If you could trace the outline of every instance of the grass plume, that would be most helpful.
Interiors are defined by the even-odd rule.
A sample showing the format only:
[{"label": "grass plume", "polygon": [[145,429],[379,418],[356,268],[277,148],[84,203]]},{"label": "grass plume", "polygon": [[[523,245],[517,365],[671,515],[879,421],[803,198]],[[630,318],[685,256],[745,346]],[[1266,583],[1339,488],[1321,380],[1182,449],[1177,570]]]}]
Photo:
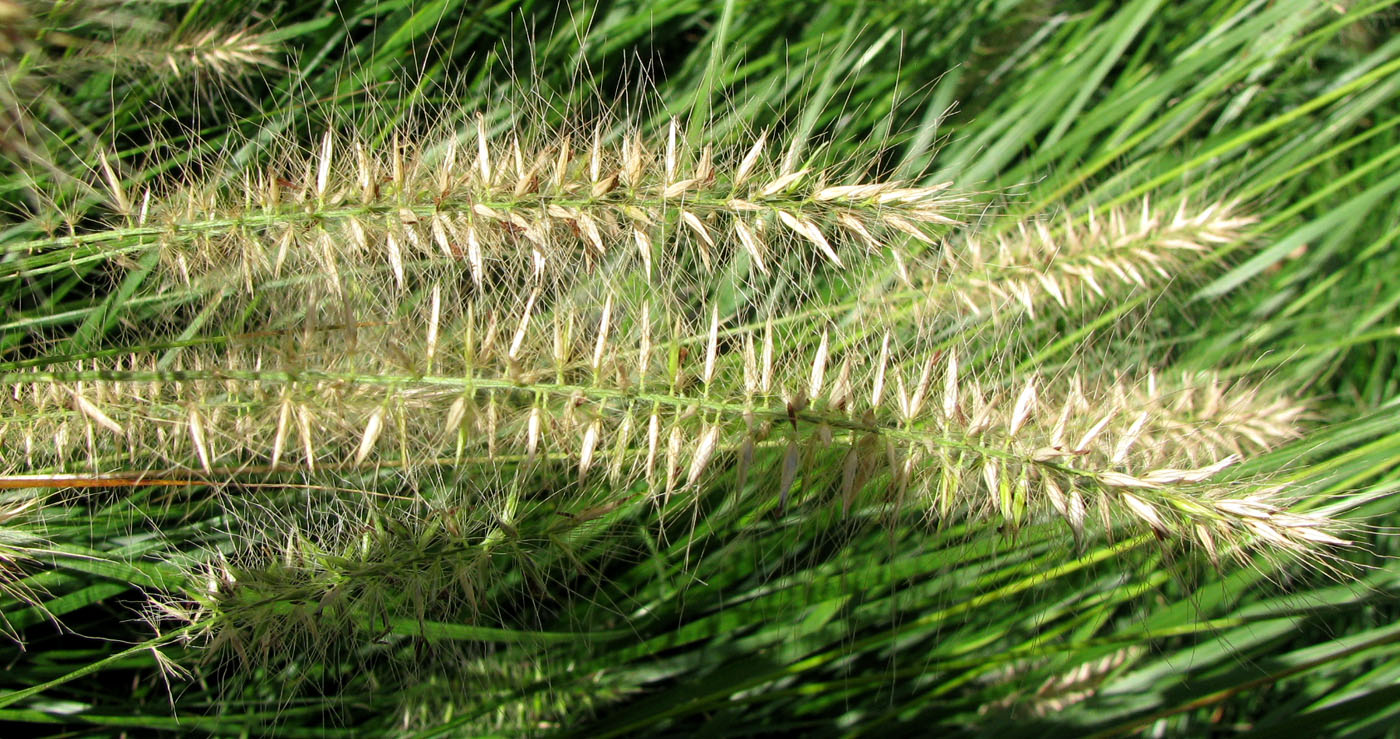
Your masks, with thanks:
[{"label": "grass plume", "polygon": [[[1342,545],[1329,521],[1283,514],[1274,502],[1279,491],[1253,481],[1216,481],[1248,449],[1266,449],[1294,436],[1301,409],[1247,385],[1186,377],[1173,388],[1153,375],[1104,379],[1024,377],[1007,380],[966,360],[966,349],[936,350],[915,333],[844,341],[839,329],[775,331],[770,324],[720,344],[718,308],[700,325],[645,303],[638,309],[606,299],[600,309],[569,302],[550,306],[535,295],[441,325],[436,298],[412,321],[358,330],[347,348],[342,331],[298,334],[296,346],[246,346],[207,354],[185,349],[172,364],[137,356],[105,366],[39,368],[3,375],[18,412],[3,428],[10,469],[87,470],[97,475],[135,467],[155,477],[191,474],[216,480],[294,471],[299,477],[385,470],[411,478],[425,466],[479,464],[535,475],[541,462],[570,469],[579,484],[604,473],[621,492],[637,481],[661,498],[695,487],[714,468],[770,462],[782,467],[771,496],[785,503],[805,468],[826,459],[846,459],[831,492],[843,512],[866,506],[923,506],[941,520],[989,516],[1014,527],[1048,514],[1059,514],[1079,536],[1090,521],[1130,520],[1172,540],[1197,540],[1214,553],[1216,540],[1261,542],[1307,556],[1315,545]],[[709,337],[699,350],[682,356],[679,347],[693,337]],[[580,510],[598,504],[585,495]]]},{"label": "grass plume", "polygon": [[14,121],[0,235],[0,615],[7,635],[0,720],[94,733],[150,730],[335,735],[765,732],[1044,734],[1207,733],[1229,725],[1365,734],[1393,718],[1393,669],[1355,660],[1395,652],[1382,526],[1396,482],[1391,272],[1396,50],[1370,24],[1385,3],[1103,3],[1048,17],[1025,4],[758,4],[586,6],[340,1],[334,10],[296,3],[1,2],[2,124]]},{"label": "grass plume", "polygon": [[913,237],[930,243],[952,224],[965,198],[949,192],[950,183],[921,187],[893,181],[862,181],[840,171],[774,156],[766,134],[730,155],[688,148],[677,120],[657,142],[629,129],[614,142],[600,123],[585,134],[491,131],[480,115],[467,130],[423,143],[397,135],[383,148],[325,133],[315,153],[287,157],[268,172],[223,172],[210,179],[233,185],[199,185],[155,198],[123,193],[113,201],[128,203],[127,223],[105,231],[11,245],[15,258],[0,279],[39,275],[77,259],[119,257],[130,260],[151,249],[159,252],[168,274],[183,283],[240,284],[248,294],[289,275],[302,288],[342,300],[353,290],[355,306],[383,305],[433,279],[467,278],[479,290],[572,280],[577,273],[638,267],[652,279],[691,288],[684,274],[735,270],[775,280],[799,277],[821,262],[835,267]]}]

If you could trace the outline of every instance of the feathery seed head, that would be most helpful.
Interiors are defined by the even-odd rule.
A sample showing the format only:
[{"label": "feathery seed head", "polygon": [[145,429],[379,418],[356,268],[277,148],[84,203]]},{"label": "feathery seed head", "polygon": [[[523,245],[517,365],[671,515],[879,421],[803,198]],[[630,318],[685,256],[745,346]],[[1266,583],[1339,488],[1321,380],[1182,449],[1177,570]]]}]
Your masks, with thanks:
[{"label": "feathery seed head", "polygon": [[950,193],[948,186],[915,187],[892,181],[833,186],[843,175],[836,169],[785,171],[765,156],[764,137],[735,165],[706,148],[697,153],[669,135],[662,147],[653,147],[634,128],[613,146],[598,125],[587,158],[571,157],[569,136],[492,135],[482,115],[474,125],[475,159],[468,164],[458,154],[457,134],[419,146],[396,144],[385,151],[325,133],[314,153],[288,159],[275,169],[214,177],[240,186],[196,185],[153,200],[144,228],[119,228],[85,237],[89,243],[123,251],[157,248],[174,281],[218,292],[233,284],[261,294],[267,289],[311,288],[378,317],[392,314],[399,297],[426,282],[468,279],[476,288],[564,282],[605,265],[611,273],[636,264],[655,286],[673,283],[695,268],[706,272],[745,263],[744,271],[777,281],[811,273],[820,262],[838,268],[858,255],[882,248],[896,248],[910,234],[929,240],[957,222],[954,217],[965,199]]},{"label": "feathery seed head", "polygon": [[[1283,491],[1245,481],[1217,481],[1244,453],[1268,448],[1296,435],[1300,408],[1248,385],[1189,375],[1168,383],[1154,374],[1105,382],[1031,377],[1004,390],[985,390],[980,371],[956,349],[944,352],[867,335],[850,342],[830,329],[804,344],[794,335],[764,339],[767,380],[754,387],[753,333],[773,336],[772,324],[753,325],[743,341],[716,343],[717,306],[702,323],[665,319],[643,328],[650,309],[605,300],[598,320],[565,320],[566,332],[547,312],[561,308],[532,293],[520,306],[442,325],[432,372],[407,352],[398,370],[383,364],[404,333],[395,326],[362,329],[356,352],[347,353],[335,335],[309,335],[290,366],[257,344],[206,356],[187,350],[172,369],[157,368],[153,359],[117,363],[111,370],[89,367],[13,372],[3,378],[20,411],[0,428],[5,450],[35,449],[34,438],[52,439],[52,455],[5,453],[4,469],[149,469],[221,477],[427,469],[466,462],[529,479],[535,459],[574,467],[580,487],[594,484],[593,468],[605,464],[611,479],[643,480],[662,495],[689,489],[744,455],[775,448],[780,427],[798,443],[784,451],[777,499],[785,506],[800,472],[827,456],[793,450],[844,447],[837,491],[843,508],[892,505],[877,494],[891,480],[932,504],[940,517],[994,518],[1016,527],[1052,513],[1081,535],[1092,508],[1106,521],[1134,522],[1168,540],[1197,541],[1209,549],[1248,543],[1303,554],[1340,542],[1330,521],[1289,515],[1276,503]],[[517,326],[509,343],[488,339],[496,322]],[[294,438],[301,444],[300,463],[285,453]],[[675,348],[692,342],[706,348],[689,356]],[[896,399],[877,391],[893,375]],[[869,408],[846,401],[850,397],[872,398]],[[941,403],[927,400],[941,380]],[[629,429],[644,425],[646,436],[634,438]]]},{"label": "feathery seed head", "polygon": [[[942,248],[922,253],[898,254],[900,279],[913,285],[901,290],[869,289],[847,305],[853,314],[873,317],[888,313],[902,315],[911,312],[933,321],[949,315],[995,319],[1010,315],[1025,315],[1032,318],[1047,308],[1075,310],[1108,300],[1114,294],[1130,290],[1156,289],[1190,271],[1191,265],[1206,259],[1214,246],[1240,241],[1253,219],[1238,214],[1234,205],[1218,202],[1195,208],[1183,201],[1174,208],[1157,207],[1145,201],[1136,207],[1115,209],[1103,214],[1090,211],[1084,224],[1065,218],[1053,227],[1041,220],[1023,221],[992,236],[964,230]],[[889,281],[883,273],[876,279]]]}]

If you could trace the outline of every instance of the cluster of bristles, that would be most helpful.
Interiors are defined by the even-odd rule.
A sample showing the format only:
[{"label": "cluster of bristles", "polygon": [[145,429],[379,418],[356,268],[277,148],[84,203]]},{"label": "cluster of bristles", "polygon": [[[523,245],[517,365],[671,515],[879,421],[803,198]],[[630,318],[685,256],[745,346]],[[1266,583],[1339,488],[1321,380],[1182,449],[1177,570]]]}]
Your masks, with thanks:
[{"label": "cluster of bristles", "polygon": [[[1304,554],[1313,544],[1340,544],[1321,519],[1284,513],[1272,501],[1278,491],[1248,481],[1212,481],[1245,453],[1267,449],[1296,436],[1301,407],[1247,385],[1200,376],[1167,383],[1153,374],[1092,379],[1027,376],[1009,385],[964,365],[958,349],[929,350],[925,341],[888,332],[847,343],[825,328],[814,343],[766,323],[731,334],[722,345],[718,309],[699,327],[649,306],[630,311],[608,299],[589,318],[561,311],[544,318],[533,295],[512,316],[471,311],[457,322],[442,324],[440,299],[434,290],[422,321],[359,329],[350,345],[341,331],[302,333],[293,352],[255,345],[216,352],[187,350],[163,368],[153,357],[5,374],[16,412],[0,428],[10,470],[45,468],[103,472],[135,469],[153,478],[196,475],[214,480],[294,472],[299,478],[473,464],[533,476],[541,464],[564,469],[579,488],[597,481],[629,500],[638,481],[656,498],[703,489],[715,468],[734,475],[731,484],[743,490],[755,462],[773,468],[762,490],[783,506],[804,473],[841,459],[832,489],[839,508],[922,506],[940,518],[992,515],[1016,527],[1048,511],[1060,514],[1079,535],[1094,512],[1106,524],[1126,513],[1165,538],[1188,534],[1215,556],[1217,539],[1233,543],[1253,536]],[[698,336],[696,352],[679,350]]]},{"label": "cluster of bristles", "polygon": [[276,67],[281,51],[268,35],[250,28],[207,27],[173,32],[155,14],[145,15],[125,9],[114,11],[103,3],[81,2],[52,2],[45,0],[0,0],[0,19],[7,25],[0,37],[0,63],[11,61],[3,58],[28,54],[20,72],[55,77],[100,67],[110,70],[115,64],[136,66],[174,77],[205,73],[222,77],[237,77],[258,68]]},{"label": "cluster of bristles", "polygon": [[949,233],[965,200],[948,187],[867,180],[770,152],[766,135],[728,157],[686,147],[676,121],[656,146],[631,131],[613,141],[600,125],[578,146],[566,135],[535,147],[512,135],[494,137],[482,116],[435,148],[392,143],[383,153],[330,135],[298,165],[222,179],[234,188],[195,187],[164,197],[129,197],[109,169],[108,181],[125,223],[66,241],[65,246],[119,254],[159,249],[172,293],[206,295],[237,309],[203,316],[206,330],[229,333],[205,348],[156,351],[69,365],[33,364],[0,372],[8,406],[0,425],[0,472],[36,485],[127,484],[158,480],[338,486],[391,485],[468,469],[511,490],[550,488],[538,497],[572,526],[632,504],[665,506],[720,488],[760,498],[780,514],[819,506],[876,519],[919,510],[935,520],[992,519],[1011,529],[1057,515],[1080,537],[1094,524],[1140,526],[1164,541],[1198,544],[1213,560],[1258,546],[1311,559],[1344,542],[1329,519],[1286,512],[1281,487],[1230,470],[1243,457],[1297,437],[1301,406],[1250,383],[1134,370],[1005,375],[994,352],[948,327],[1007,313],[1030,314],[1048,301],[1067,311],[1166,281],[1213,245],[1234,241],[1249,221],[1226,207],[1114,210],[1054,228],[1036,221],[989,237]]},{"label": "cluster of bristles", "polygon": [[133,208],[134,229],[161,251],[173,273],[186,283],[211,275],[220,280],[236,279],[250,292],[264,280],[311,274],[336,298],[348,291],[396,294],[420,284],[424,271],[456,270],[480,289],[548,280],[605,265],[612,270],[640,267],[645,277],[733,270],[767,276],[798,264],[808,271],[811,262],[790,252],[793,242],[803,244],[813,257],[835,266],[910,238],[933,244],[939,229],[957,224],[953,208],[966,200],[948,193],[950,184],[914,187],[892,182],[841,182],[830,169],[801,166],[789,157],[771,162],[763,135],[736,161],[717,161],[711,146],[695,152],[685,146],[674,120],[663,144],[654,150],[634,130],[612,145],[600,125],[577,147],[569,135],[527,150],[515,134],[502,146],[488,138],[486,118],[478,117],[471,138],[450,137],[442,146],[425,149],[396,140],[383,152],[370,152],[362,142],[346,144],[327,133],[315,157],[304,159],[300,170],[251,174],[236,193],[193,189],[154,208]]},{"label": "cluster of bristles", "polygon": [[[1177,270],[1216,246],[1238,241],[1242,229],[1254,220],[1234,214],[1229,206],[1217,203],[1191,211],[1183,201],[1174,211],[1158,212],[1145,200],[1136,208],[1109,211],[1106,216],[1089,211],[1083,226],[1067,218],[1061,228],[1053,232],[1047,222],[1017,223],[1014,230],[985,240],[974,234],[965,243],[965,276],[952,278],[951,284],[962,289],[956,295],[970,311],[980,314],[992,306],[1011,303],[1033,316],[1039,305],[1049,301],[1066,310],[1074,301],[1104,300],[1115,282],[1129,288],[1143,288],[1171,280]],[[926,288],[932,295],[946,294],[948,289],[929,283]]]}]

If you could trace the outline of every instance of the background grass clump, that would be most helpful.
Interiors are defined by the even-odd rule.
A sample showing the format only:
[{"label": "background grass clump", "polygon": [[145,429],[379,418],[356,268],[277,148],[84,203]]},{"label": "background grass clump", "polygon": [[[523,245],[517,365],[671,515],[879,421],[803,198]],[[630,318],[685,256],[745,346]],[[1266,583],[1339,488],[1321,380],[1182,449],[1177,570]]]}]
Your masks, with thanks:
[{"label": "background grass clump", "polygon": [[326,735],[938,733],[982,735],[1262,734],[1393,736],[1398,715],[1394,488],[1400,451],[1396,406],[1400,51],[1394,2],[496,3],[0,2],[0,384],[0,720],[12,733]]}]

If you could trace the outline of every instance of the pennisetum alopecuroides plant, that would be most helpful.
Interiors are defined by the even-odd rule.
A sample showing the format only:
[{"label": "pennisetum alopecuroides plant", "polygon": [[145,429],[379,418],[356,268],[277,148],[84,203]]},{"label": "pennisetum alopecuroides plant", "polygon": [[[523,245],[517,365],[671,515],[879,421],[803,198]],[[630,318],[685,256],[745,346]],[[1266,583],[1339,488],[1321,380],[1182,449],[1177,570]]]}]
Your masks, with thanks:
[{"label": "pennisetum alopecuroides plant", "polygon": [[71,361],[41,356],[0,366],[7,411],[0,423],[0,474],[10,488],[205,484],[219,492],[236,543],[190,564],[187,587],[157,609],[206,631],[216,654],[279,665],[388,634],[431,640],[463,622],[483,631],[543,621],[551,589],[610,545],[607,526],[642,517],[661,531],[726,506],[780,519],[929,520],[939,525],[992,520],[1008,535],[1044,519],[1063,520],[1073,537],[1148,533],[1168,547],[1198,548],[1214,563],[1260,551],[1322,563],[1347,544],[1338,521],[1290,510],[1286,483],[1235,469],[1243,457],[1298,437],[1306,409],[1258,382],[1113,364],[1017,369],[1007,337],[1032,336],[1038,316],[1089,311],[1126,291],[1153,290],[1252,223],[1233,203],[1147,202],[1061,222],[1029,221],[989,236],[965,225],[975,197],[948,183],[888,182],[759,135],[745,146],[692,148],[678,120],[657,134],[602,124],[567,132],[495,131],[481,115],[425,144],[406,133],[377,141],[325,133],[316,149],[163,193],[129,192],[105,160],[100,168],[118,215],[110,228],[13,245],[0,280],[64,269],[75,260],[158,258],[163,288],[148,299],[176,307],[170,326],[146,327],[131,347]]}]

